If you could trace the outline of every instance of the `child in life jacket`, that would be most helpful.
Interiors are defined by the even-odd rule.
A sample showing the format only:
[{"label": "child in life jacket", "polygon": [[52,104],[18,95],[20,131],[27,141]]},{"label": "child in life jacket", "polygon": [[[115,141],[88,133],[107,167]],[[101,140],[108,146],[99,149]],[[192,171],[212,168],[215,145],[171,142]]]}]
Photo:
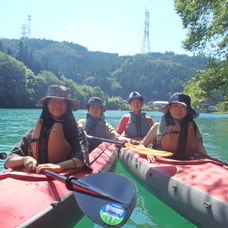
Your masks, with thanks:
[{"label": "child in life jacket", "polygon": [[153,124],[153,121],[151,117],[146,115],[146,113],[142,112],[143,102],[144,104],[144,99],[142,95],[136,91],[130,93],[128,100],[129,105],[132,111],[128,114],[124,115],[120,120],[116,130],[117,132],[118,133],[129,138],[131,138],[137,140],[142,140],[146,135],[150,129]]},{"label": "child in life jacket", "polygon": [[[170,158],[181,160],[186,160],[193,159],[195,154],[206,154],[206,151],[202,143],[202,136],[194,120],[192,120],[200,115],[191,107],[191,100],[189,96],[183,93],[176,92],[171,96],[167,105],[159,110],[165,114],[161,118],[160,122],[153,125],[148,133],[141,142],[142,146],[147,146],[151,143],[153,144],[153,148],[168,151],[173,152],[174,155]],[[151,162],[155,161],[154,156],[147,157]]]},{"label": "child in life jacket", "polygon": [[[115,140],[128,143],[137,144],[138,144],[138,142],[129,138],[122,136],[116,132],[116,131],[112,125],[106,122],[104,113],[105,111],[106,110],[102,100],[98,97],[91,97],[88,102],[86,108],[88,112],[85,118],[78,120],[78,125],[83,128],[86,134],[88,135],[106,139]],[[92,139],[88,139],[89,145],[89,152],[90,152],[98,146],[102,142]]]}]

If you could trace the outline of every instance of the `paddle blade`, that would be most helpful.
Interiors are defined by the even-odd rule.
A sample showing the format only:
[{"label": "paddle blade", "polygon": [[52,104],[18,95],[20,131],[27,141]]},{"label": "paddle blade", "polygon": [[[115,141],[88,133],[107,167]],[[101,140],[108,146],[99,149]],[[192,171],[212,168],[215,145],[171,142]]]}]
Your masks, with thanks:
[{"label": "paddle blade", "polygon": [[2,152],[0,154],[0,159],[6,159],[7,155],[6,153]]},{"label": "paddle blade", "polygon": [[125,147],[130,149],[140,154],[150,155],[157,156],[168,157],[174,155],[172,154],[174,153],[165,151],[159,150],[157,150],[149,148],[142,147],[134,145],[127,143],[124,144]]},{"label": "paddle blade", "polygon": [[[135,184],[129,179],[123,176],[112,173],[102,172],[90,175],[80,178],[80,183],[84,183],[98,189],[102,189],[102,192],[106,192],[109,193],[109,198],[95,196],[84,192],[79,192],[74,190],[74,194],[79,206],[84,213],[93,221],[98,224],[104,227],[120,227],[126,223],[132,212],[134,208],[136,202],[137,196],[137,189]],[[118,198],[118,202],[114,200]]]}]

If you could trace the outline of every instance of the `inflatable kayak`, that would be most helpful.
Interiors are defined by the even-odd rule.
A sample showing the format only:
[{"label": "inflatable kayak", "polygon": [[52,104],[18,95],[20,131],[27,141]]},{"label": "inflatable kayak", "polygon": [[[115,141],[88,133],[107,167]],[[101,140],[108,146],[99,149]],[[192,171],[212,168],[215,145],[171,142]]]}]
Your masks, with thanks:
[{"label": "inflatable kayak", "polygon": [[181,161],[159,157],[155,163],[148,163],[146,157],[138,154],[128,149],[121,148],[119,151],[119,157],[122,164],[145,188],[170,207],[193,223],[200,227],[215,228],[213,227],[224,228],[228,228],[228,167],[214,160],[208,159],[199,159],[188,161]]},{"label": "inflatable kayak", "polygon": [[[30,227],[34,228],[47,227],[71,227],[80,220],[83,214],[76,201],[72,192],[67,189],[66,184],[42,174],[27,173],[18,171],[14,171],[8,169],[0,172],[0,190],[1,194],[0,199],[0,227],[5,227],[9,228],[18,227]],[[115,167],[117,157],[115,144],[103,143],[89,154],[90,165],[93,171],[80,169],[69,170],[66,172],[60,174],[66,176],[72,175],[78,178],[86,176],[90,174],[105,171],[112,171]]]}]

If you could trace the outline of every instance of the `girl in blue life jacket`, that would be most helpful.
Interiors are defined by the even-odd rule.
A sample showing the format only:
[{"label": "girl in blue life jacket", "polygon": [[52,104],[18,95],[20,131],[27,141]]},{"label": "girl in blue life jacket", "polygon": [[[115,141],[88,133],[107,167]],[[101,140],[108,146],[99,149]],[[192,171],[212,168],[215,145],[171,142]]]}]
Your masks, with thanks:
[{"label": "girl in blue life jacket", "polygon": [[[195,154],[200,154],[198,153],[206,154],[206,151],[202,143],[202,136],[194,120],[199,114],[191,107],[191,100],[189,96],[185,94],[177,92],[171,96],[167,105],[160,109],[164,114],[161,119],[159,123],[155,123],[151,128],[147,135],[144,138],[141,143],[143,146],[147,146],[151,143],[153,144],[153,148],[172,152],[175,154],[170,158],[176,159],[183,160],[193,159]],[[153,162],[156,159],[150,155],[149,160]]]},{"label": "girl in blue life jacket", "polygon": [[[122,136],[117,133],[113,126],[105,121],[104,110],[105,112],[105,107],[102,100],[98,97],[91,97],[88,102],[86,107],[88,112],[86,116],[86,118],[78,120],[78,125],[83,128],[87,135],[94,136],[106,139],[115,140],[123,142],[138,144],[136,141]],[[89,139],[89,152],[90,152],[98,146],[101,142],[93,139]]]},{"label": "girl in blue life jacket", "polygon": [[142,112],[142,110],[144,99],[142,95],[136,91],[132,92],[131,92],[128,99],[128,103],[132,111],[128,114],[124,115],[120,120],[116,130],[117,132],[118,133],[129,138],[131,138],[137,140],[142,140],[146,135],[150,129],[153,124],[153,121],[151,117],[146,115],[146,113]]},{"label": "girl in blue life jacket", "polygon": [[8,157],[5,162],[5,168],[11,168],[24,167],[25,171],[39,173],[46,169],[51,170],[56,172],[60,172],[66,169],[83,167],[84,165],[88,166],[88,143],[82,129],[78,127],[72,112],[73,111],[77,110],[78,104],[76,100],[70,98],[71,94],[70,89],[64,86],[57,85],[53,85],[48,88],[47,96],[39,100],[37,104],[38,107],[43,107],[41,115],[34,128],[27,133],[22,139],[19,144],[17,144]]}]

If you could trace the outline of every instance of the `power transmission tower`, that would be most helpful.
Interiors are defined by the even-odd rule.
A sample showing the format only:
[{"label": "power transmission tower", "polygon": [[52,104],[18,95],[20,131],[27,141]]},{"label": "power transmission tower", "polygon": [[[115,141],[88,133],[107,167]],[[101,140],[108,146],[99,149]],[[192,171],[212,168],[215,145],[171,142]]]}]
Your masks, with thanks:
[{"label": "power transmission tower", "polygon": [[28,24],[27,25],[23,24],[21,27],[21,38],[30,38],[31,34],[31,25],[30,27],[31,19],[31,15],[28,15]]},{"label": "power transmission tower", "polygon": [[28,15],[28,34],[27,35],[29,39],[31,35],[31,15]]},{"label": "power transmission tower", "polygon": [[21,38],[26,38],[27,36],[27,30],[26,32],[27,28],[25,24],[24,23],[21,27]]},{"label": "power transmission tower", "polygon": [[145,19],[144,32],[144,36],[142,46],[141,53],[148,53],[150,52],[150,48],[149,33],[149,12],[146,8],[145,10]]}]

